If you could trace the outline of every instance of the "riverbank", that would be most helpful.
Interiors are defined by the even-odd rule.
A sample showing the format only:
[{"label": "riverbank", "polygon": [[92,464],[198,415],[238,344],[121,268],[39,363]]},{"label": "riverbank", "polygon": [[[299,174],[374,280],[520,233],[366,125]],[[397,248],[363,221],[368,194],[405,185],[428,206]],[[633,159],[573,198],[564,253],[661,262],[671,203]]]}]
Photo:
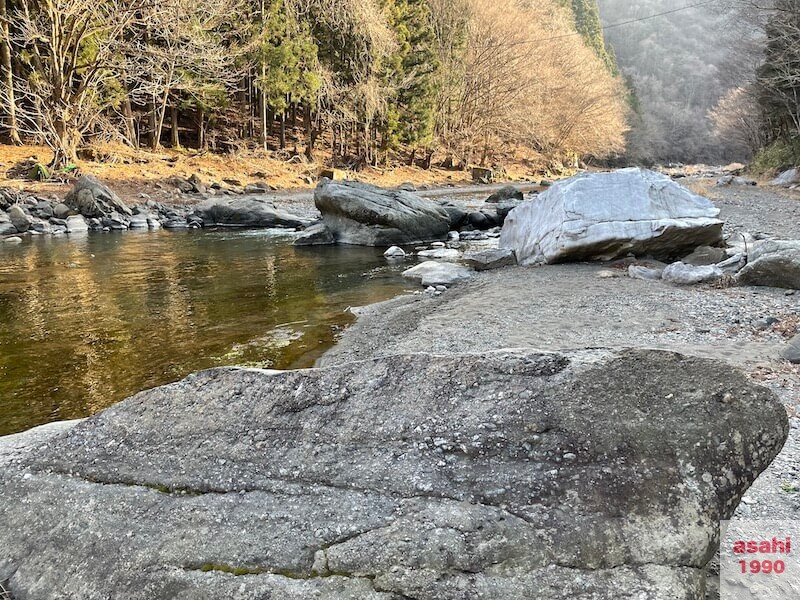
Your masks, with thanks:
[{"label": "riverbank", "polygon": [[[710,284],[682,288],[662,281],[636,280],[627,276],[628,260],[607,264],[563,264],[538,268],[512,267],[477,274],[472,280],[451,289],[440,296],[422,295],[404,296],[353,310],[359,319],[342,334],[338,343],[318,360],[319,367],[401,353],[428,352],[436,354],[489,351],[506,348],[533,348],[550,351],[597,347],[659,349],[721,360],[744,371],[750,379],[775,391],[790,416],[791,434],[782,452],[751,489],[738,509],[738,516],[765,519],[795,519],[800,506],[800,368],[781,358],[780,352],[797,332],[800,321],[800,292],[764,287],[733,287]],[[780,239],[800,239],[800,203],[793,192],[757,187],[710,187],[708,181],[686,181],[689,186],[713,199],[720,209],[726,235],[744,231]]]},{"label": "riverbank", "polygon": [[[234,155],[218,155],[187,150],[179,151],[164,149],[159,151],[135,150],[119,145],[108,145],[94,154],[95,160],[80,160],[77,166],[81,173],[94,175],[116,192],[123,201],[132,205],[146,198],[156,202],[193,204],[198,200],[194,195],[181,193],[174,182],[195,176],[209,186],[214,182],[226,187],[243,189],[249,185],[266,185],[269,190],[288,190],[287,195],[313,189],[327,163],[322,153],[318,162],[309,163],[301,156],[259,151],[245,152]],[[0,144],[0,186],[48,198],[53,197],[64,198],[75,176],[68,174],[59,181],[36,182],[28,179],[26,165],[49,162],[51,154],[47,148],[36,146],[10,146]],[[472,181],[469,171],[433,167],[429,169],[398,164],[383,168],[366,168],[357,172],[342,171],[348,178],[385,187],[394,187],[410,182],[421,188],[454,185],[469,185]],[[517,158],[512,154],[504,159],[504,180],[516,182],[538,181],[548,175],[546,164],[521,156]]]}]

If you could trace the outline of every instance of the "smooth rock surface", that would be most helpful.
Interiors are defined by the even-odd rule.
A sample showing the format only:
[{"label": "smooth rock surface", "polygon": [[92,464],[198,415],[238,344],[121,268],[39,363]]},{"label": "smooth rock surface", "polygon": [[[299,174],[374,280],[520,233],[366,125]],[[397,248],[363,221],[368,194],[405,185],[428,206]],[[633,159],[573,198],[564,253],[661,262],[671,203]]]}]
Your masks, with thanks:
[{"label": "smooth rock surface", "polygon": [[190,217],[195,216],[201,220],[204,226],[221,226],[267,228],[271,227],[284,228],[302,228],[311,224],[311,220],[275,208],[273,204],[265,200],[253,198],[237,198],[232,200],[218,199],[206,200],[195,207],[194,211]]},{"label": "smooth rock surface", "polygon": [[0,575],[15,598],[156,600],[221,598],[435,600],[666,599],[701,598],[707,563],[716,550],[718,521],[731,515],[747,487],[780,449],[788,430],[786,412],[769,391],[722,363],[662,352],[593,350],[558,354],[517,351],[455,356],[401,355],[323,369],[285,372],[221,369],[197,373],[180,382],[144,392],[12,457],[0,476]]},{"label": "smooth rock surface", "polygon": [[463,259],[464,263],[478,271],[490,270],[515,265],[516,263],[516,258],[513,251],[508,249],[501,248],[490,250],[471,252],[464,255]]},{"label": "smooth rock surface", "polygon": [[630,265],[628,269],[628,274],[632,279],[649,280],[661,280],[663,275],[664,269],[654,268],[638,265]]},{"label": "smooth rock surface", "polygon": [[33,219],[30,215],[26,213],[20,205],[15,204],[10,207],[7,214],[10,221],[14,226],[18,232],[23,233],[29,230],[33,223]]},{"label": "smooth rock surface", "polygon": [[714,265],[724,261],[728,258],[727,253],[724,248],[717,248],[706,246],[700,246],[687,256],[681,260],[686,264],[696,266],[701,266]]},{"label": "smooth rock surface", "polygon": [[64,204],[86,217],[94,217],[101,218],[109,215],[114,211],[126,216],[132,215],[131,209],[109,188],[95,177],[90,175],[85,175],[80,177],[64,200]]},{"label": "smooth rock surface", "polygon": [[411,279],[419,280],[424,287],[441,285],[450,286],[459,282],[467,280],[471,278],[473,274],[472,270],[466,267],[452,263],[442,263],[434,261],[426,261],[401,273],[404,277]]},{"label": "smooth rock surface", "polygon": [[402,190],[387,190],[371,185],[354,182],[337,182],[323,179],[314,192],[315,205],[322,214],[324,222],[333,233],[337,243],[372,246],[390,246],[446,239],[450,226],[450,217],[447,211],[438,204]]},{"label": "smooth rock surface", "polygon": [[523,203],[509,214],[503,227],[500,246],[515,250],[519,264],[528,265],[585,260],[608,260],[629,254],[668,258],[679,257],[699,246],[719,244],[722,239],[722,222],[717,218],[719,211],[710,201],[694,194],[661,174],[632,167],[609,173],[585,173],[556,183],[534,201]]},{"label": "smooth rock surface", "polygon": [[401,248],[397,246],[392,246],[385,251],[383,255],[388,258],[403,258],[406,256],[406,252]]},{"label": "smooth rock surface", "polygon": [[305,229],[299,237],[293,241],[294,245],[299,246],[332,245],[336,242],[332,233],[324,223],[317,223]]},{"label": "smooth rock surface", "polygon": [[65,221],[65,225],[67,233],[76,233],[87,232],[89,228],[87,223],[85,219],[80,215],[73,215],[68,217]]},{"label": "smooth rock surface", "polygon": [[418,257],[428,260],[435,260],[456,261],[461,257],[461,253],[457,249],[443,248],[434,248],[429,250],[425,250],[418,252]]},{"label": "smooth rock surface", "polygon": [[669,265],[663,270],[662,279],[671,283],[682,285],[693,285],[706,282],[714,281],[723,277],[724,273],[720,268],[714,265],[700,266],[689,265],[679,261]]},{"label": "smooth rock surface", "polygon": [[737,281],[742,285],[764,286],[794,289],[800,289],[800,241],[790,240],[767,240],[756,244],[748,256],[748,262],[737,275]]},{"label": "smooth rock surface", "polygon": [[769,182],[769,185],[774,186],[782,186],[780,187],[788,186],[800,182],[800,178],[797,168],[792,168],[783,172]]},{"label": "smooth rock surface", "polygon": [[524,193],[514,186],[509,185],[503,187],[489,196],[486,200],[487,203],[496,203],[505,202],[511,200],[520,201],[524,200]]}]

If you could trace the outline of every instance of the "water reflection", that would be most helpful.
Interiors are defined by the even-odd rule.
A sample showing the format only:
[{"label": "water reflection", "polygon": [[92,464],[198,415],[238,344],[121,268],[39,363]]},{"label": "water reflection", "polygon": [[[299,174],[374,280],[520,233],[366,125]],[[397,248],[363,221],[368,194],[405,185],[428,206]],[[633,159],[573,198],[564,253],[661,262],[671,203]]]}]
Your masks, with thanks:
[{"label": "water reflection", "polygon": [[319,354],[332,343],[335,329],[349,322],[345,307],[387,299],[403,289],[398,267],[387,266],[379,251],[365,248],[297,248],[264,232],[162,232],[88,235],[66,238],[39,237],[18,245],[0,245],[0,436],[43,423],[89,415],[137,391],[180,378],[194,370],[227,364],[249,364],[277,368],[310,366]]}]

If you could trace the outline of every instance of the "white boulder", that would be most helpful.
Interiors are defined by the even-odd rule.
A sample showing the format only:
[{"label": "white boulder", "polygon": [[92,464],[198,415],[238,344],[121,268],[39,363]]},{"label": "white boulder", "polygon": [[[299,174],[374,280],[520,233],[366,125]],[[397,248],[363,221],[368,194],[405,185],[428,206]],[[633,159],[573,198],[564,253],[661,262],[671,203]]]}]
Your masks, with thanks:
[{"label": "white boulder", "polygon": [[709,200],[695,194],[660,173],[636,168],[630,168],[606,173],[585,173],[556,183],[535,201],[522,203],[508,215],[501,234],[500,246],[514,250],[520,264],[529,265],[586,260],[608,260],[629,254],[640,255],[648,254],[658,258],[670,258],[687,253],[702,245],[715,245],[721,242],[722,222],[718,219],[719,211]]},{"label": "white boulder", "polygon": [[419,280],[424,287],[441,285],[450,286],[462,281],[470,279],[475,272],[466,267],[451,263],[443,263],[432,261],[426,261],[403,272],[402,275],[407,278],[412,279]]}]

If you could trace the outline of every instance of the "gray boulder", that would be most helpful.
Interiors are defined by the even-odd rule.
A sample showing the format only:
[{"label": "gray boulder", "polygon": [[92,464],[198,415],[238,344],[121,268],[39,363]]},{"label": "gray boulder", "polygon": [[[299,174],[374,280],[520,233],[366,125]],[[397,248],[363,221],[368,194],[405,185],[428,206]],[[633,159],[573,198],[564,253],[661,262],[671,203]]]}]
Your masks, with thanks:
[{"label": "gray boulder", "polygon": [[516,264],[516,258],[512,250],[500,248],[490,250],[471,252],[464,255],[463,262],[477,271],[491,270],[514,265]]},{"label": "gray boulder", "polygon": [[487,203],[497,203],[506,202],[510,200],[520,201],[524,201],[524,195],[522,191],[513,186],[509,185],[503,187],[489,196],[486,200]]},{"label": "gray boulder", "polygon": [[57,203],[53,208],[53,217],[61,219],[65,219],[72,214],[71,210],[66,204],[62,203]]},{"label": "gray boulder", "polygon": [[401,248],[397,246],[393,246],[389,248],[384,252],[384,257],[392,259],[401,259],[406,257],[406,252]]},{"label": "gray boulder", "polygon": [[299,246],[328,245],[336,244],[332,233],[324,223],[317,223],[305,229],[299,237],[294,241],[294,245]]},{"label": "gray boulder", "polygon": [[781,356],[791,363],[794,364],[800,364],[800,335],[796,335],[791,339],[787,345],[781,352]]},{"label": "gray boulder", "polygon": [[73,215],[68,217],[65,221],[65,225],[67,233],[82,233],[88,231],[89,227],[85,219],[80,215]]},{"label": "gray boulder", "polygon": [[696,266],[700,266],[713,265],[725,261],[728,257],[727,253],[724,249],[705,246],[701,246],[697,248],[690,254],[681,260],[686,264]]},{"label": "gray boulder", "polygon": [[322,214],[324,222],[332,232],[337,242],[343,244],[374,246],[392,246],[446,239],[450,226],[450,217],[445,209],[436,203],[422,198],[410,192],[399,190],[386,190],[375,186],[354,182],[323,179],[315,190],[314,197],[316,206]]},{"label": "gray boulder", "polygon": [[757,243],[748,256],[748,263],[737,275],[737,282],[743,285],[764,286],[794,289],[800,289],[800,241],[770,240]]},{"label": "gray boulder", "polygon": [[720,268],[714,265],[698,266],[689,265],[682,262],[677,262],[667,266],[663,271],[662,275],[662,279],[671,283],[682,285],[693,285],[717,280],[723,277],[724,273]]},{"label": "gray boulder", "polygon": [[0,473],[0,577],[15,598],[98,600],[108,598],[135,600],[238,598],[358,600],[510,600],[582,598],[667,600],[702,597],[706,567],[717,549],[719,520],[729,518],[748,486],[780,450],[788,431],[786,411],[770,392],[722,363],[663,352],[591,350],[564,354],[511,351],[456,356],[402,355],[321,369],[284,372],[220,369],[195,374],[180,382],[144,392],[44,441],[41,431],[30,441],[0,445],[14,448]]},{"label": "gray boulder", "polygon": [[432,249],[418,252],[418,257],[425,260],[457,261],[461,256],[461,254],[458,250],[449,248],[434,248]]},{"label": "gray boulder", "polygon": [[467,212],[461,208],[449,202],[443,202],[438,205],[447,213],[450,223],[450,229],[454,230],[459,228],[467,222]]},{"label": "gray boulder", "polygon": [[774,186],[787,187],[800,182],[800,176],[797,168],[792,168],[783,172],[769,182],[769,185]]},{"label": "gray boulder", "polygon": [[11,221],[11,220],[7,213],[1,210],[0,211],[0,236],[5,235],[12,235],[18,233],[17,229]]},{"label": "gray boulder", "polygon": [[423,287],[442,285],[449,286],[469,279],[475,274],[472,270],[466,267],[452,263],[445,263],[434,261],[426,261],[403,272],[401,276],[411,279],[420,281]]},{"label": "gray boulder", "polygon": [[33,222],[33,218],[26,212],[23,209],[18,203],[10,207],[8,211],[8,218],[18,232],[23,233],[29,230]]},{"label": "gray boulder", "polygon": [[663,276],[664,268],[653,268],[640,265],[630,265],[628,268],[628,276],[634,279],[645,280],[661,280]]},{"label": "gray boulder", "polygon": [[219,198],[207,200],[196,206],[193,213],[189,217],[189,221],[194,216],[206,226],[221,226],[263,228],[302,228],[312,224],[312,220],[292,214],[274,207],[272,203],[265,200],[254,198],[240,198],[229,200]]},{"label": "gray boulder", "polygon": [[556,183],[534,201],[524,203],[510,213],[506,219],[500,241],[500,246],[515,250],[520,264],[527,265],[585,260],[608,260],[629,254],[668,258],[678,257],[702,245],[718,245],[722,240],[722,222],[717,218],[719,211],[710,201],[694,194],[662,174],[636,168],[606,173],[585,173]]},{"label": "gray boulder", "polygon": [[72,189],[66,197],[64,202],[67,206],[83,216],[101,218],[109,216],[113,211],[125,216],[133,215],[131,209],[109,188],[92,175],[86,175],[79,178]]}]

